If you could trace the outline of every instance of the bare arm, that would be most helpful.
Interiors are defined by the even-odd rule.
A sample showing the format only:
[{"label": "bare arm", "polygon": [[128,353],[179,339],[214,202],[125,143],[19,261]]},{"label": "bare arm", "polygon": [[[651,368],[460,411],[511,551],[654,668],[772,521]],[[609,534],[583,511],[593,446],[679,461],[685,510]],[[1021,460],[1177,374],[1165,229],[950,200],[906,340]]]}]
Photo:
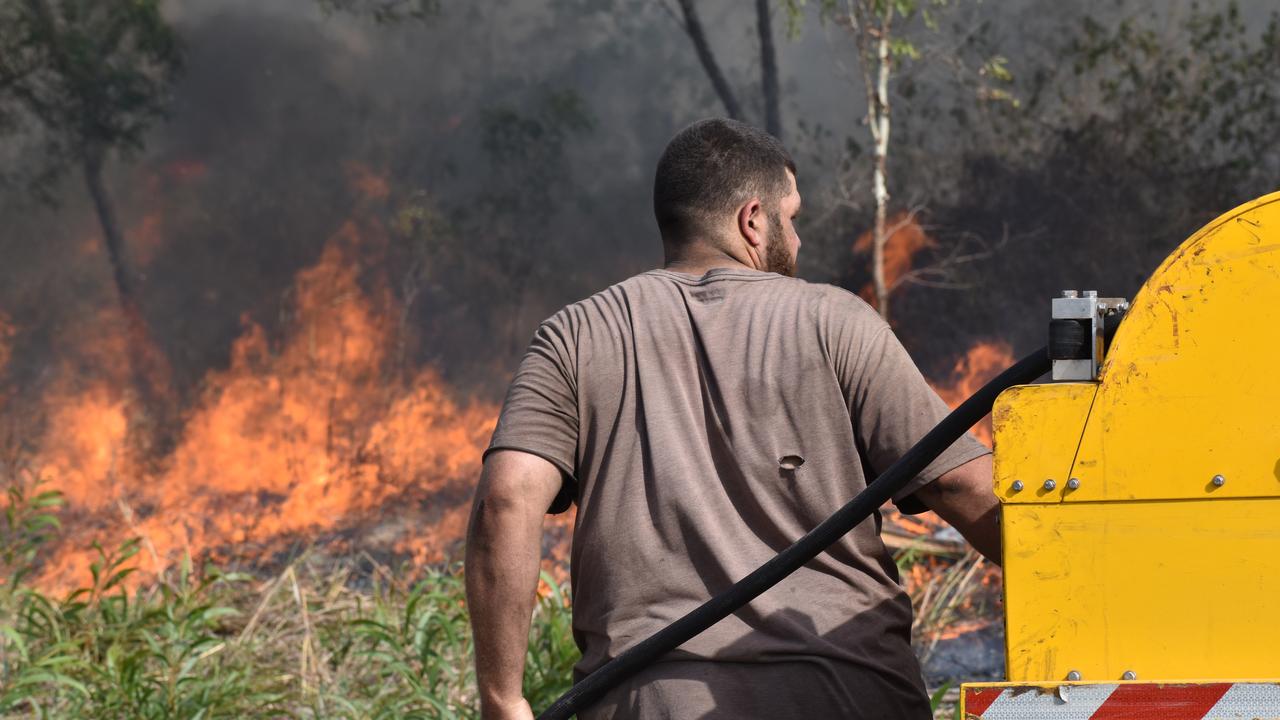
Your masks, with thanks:
[{"label": "bare arm", "polygon": [[475,642],[477,679],[483,719],[533,718],[532,712],[522,693],[522,677],[539,570],[543,518],[561,485],[560,471],[546,460],[528,453],[505,450],[492,453],[486,460],[473,506],[468,530],[465,563],[466,592]]},{"label": "bare arm", "polygon": [[980,552],[989,560],[999,565],[1001,560],[1000,504],[993,491],[991,455],[983,455],[945,473],[936,480],[916,491],[915,496],[955,528]]}]

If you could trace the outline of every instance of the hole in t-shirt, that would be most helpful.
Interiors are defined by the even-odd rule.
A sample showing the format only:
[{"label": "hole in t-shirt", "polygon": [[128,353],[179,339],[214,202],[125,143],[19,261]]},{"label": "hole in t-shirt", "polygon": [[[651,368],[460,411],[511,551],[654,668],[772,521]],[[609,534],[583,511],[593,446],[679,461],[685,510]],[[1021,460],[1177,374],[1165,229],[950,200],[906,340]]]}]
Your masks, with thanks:
[{"label": "hole in t-shirt", "polygon": [[779,458],[779,466],[782,471],[793,472],[805,463],[804,458],[797,455],[791,455],[785,455]]}]

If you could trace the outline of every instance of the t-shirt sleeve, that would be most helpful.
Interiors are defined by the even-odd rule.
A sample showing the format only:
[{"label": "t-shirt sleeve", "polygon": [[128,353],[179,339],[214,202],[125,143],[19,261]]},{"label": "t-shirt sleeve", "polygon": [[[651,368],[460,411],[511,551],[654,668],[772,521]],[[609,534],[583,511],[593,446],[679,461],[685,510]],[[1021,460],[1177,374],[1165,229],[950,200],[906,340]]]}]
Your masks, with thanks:
[{"label": "t-shirt sleeve", "polygon": [[577,408],[576,376],[572,340],[558,316],[543,323],[535,333],[530,345],[508,390],[498,422],[485,455],[500,449],[517,450],[539,456],[555,465],[562,472],[562,486],[548,513],[558,513],[569,509],[577,494],[575,471],[579,423]]},{"label": "t-shirt sleeve", "polygon": [[[845,326],[836,336],[844,345],[836,349],[836,368],[847,396],[856,438],[869,470],[876,476],[884,472],[949,413],[949,409],[927,383],[891,329],[876,316],[871,323],[863,325],[860,333]],[[912,494],[947,472],[990,451],[967,432],[933,461],[892,498],[900,510],[909,515],[928,509]]]}]

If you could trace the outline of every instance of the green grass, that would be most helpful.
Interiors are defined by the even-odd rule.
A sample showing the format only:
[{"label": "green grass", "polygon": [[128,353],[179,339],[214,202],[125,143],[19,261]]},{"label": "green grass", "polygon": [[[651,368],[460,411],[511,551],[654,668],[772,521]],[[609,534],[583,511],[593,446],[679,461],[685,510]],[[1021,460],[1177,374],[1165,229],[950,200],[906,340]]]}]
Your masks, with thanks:
[{"label": "green grass", "polygon": [[[29,493],[11,486],[0,530],[0,718],[472,718],[477,716],[471,642],[460,566],[431,568],[410,584],[386,567],[368,562],[336,569],[301,559],[266,581],[208,566],[197,570],[188,562],[133,590],[127,589],[137,540],[110,551],[99,548],[91,585],[56,598],[28,584],[38,549],[58,529],[56,493]],[[578,654],[572,639],[567,598],[550,576],[543,576],[549,591],[536,608],[525,679],[526,694],[534,707],[544,707],[568,687]]]},{"label": "green grass", "polygon": [[[189,559],[149,583],[130,582],[138,540],[110,550],[98,548],[90,585],[58,597],[30,585],[39,550],[58,532],[59,495],[9,478],[8,500],[0,520],[0,718],[201,718],[477,718],[472,650],[461,565],[451,564],[420,571],[412,581],[367,557],[338,564],[304,556],[269,578],[225,572],[212,565],[194,569]],[[569,603],[565,590],[544,574],[545,590],[534,614],[524,682],[526,696],[534,708],[545,708],[569,687],[578,654],[572,636]],[[971,587],[978,561],[972,553],[941,571],[915,599],[919,626],[946,625]],[[931,700],[940,717],[951,715],[945,686]],[[922,559],[907,553],[897,557],[904,569]]]}]

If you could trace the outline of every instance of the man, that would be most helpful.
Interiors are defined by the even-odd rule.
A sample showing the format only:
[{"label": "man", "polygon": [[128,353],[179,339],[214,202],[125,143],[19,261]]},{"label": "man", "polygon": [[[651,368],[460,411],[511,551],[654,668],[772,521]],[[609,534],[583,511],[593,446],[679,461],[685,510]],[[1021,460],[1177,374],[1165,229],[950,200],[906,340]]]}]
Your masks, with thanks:
[{"label": "man", "polygon": [[[576,670],[585,675],[745,576],[823,520],[894,462],[947,413],[885,323],[863,301],[841,289],[792,279],[800,241],[792,224],[800,208],[793,160],[777,140],[740,122],[708,119],[689,126],[673,139],[658,164],[653,201],[665,252],[665,268],[643,273],[562,310],[540,326],[510,388],[484,464],[469,531],[466,564],[482,715],[486,718],[531,718],[520,684],[537,579],[543,514],[578,505],[571,560],[575,638],[584,655]],[[926,718],[930,716],[920,671],[910,647],[911,607],[879,535],[878,515],[763,595],[603,697],[582,718]],[[998,513],[987,450],[968,436],[947,450],[894,499],[906,513],[934,509],[991,559],[999,558]]]}]

